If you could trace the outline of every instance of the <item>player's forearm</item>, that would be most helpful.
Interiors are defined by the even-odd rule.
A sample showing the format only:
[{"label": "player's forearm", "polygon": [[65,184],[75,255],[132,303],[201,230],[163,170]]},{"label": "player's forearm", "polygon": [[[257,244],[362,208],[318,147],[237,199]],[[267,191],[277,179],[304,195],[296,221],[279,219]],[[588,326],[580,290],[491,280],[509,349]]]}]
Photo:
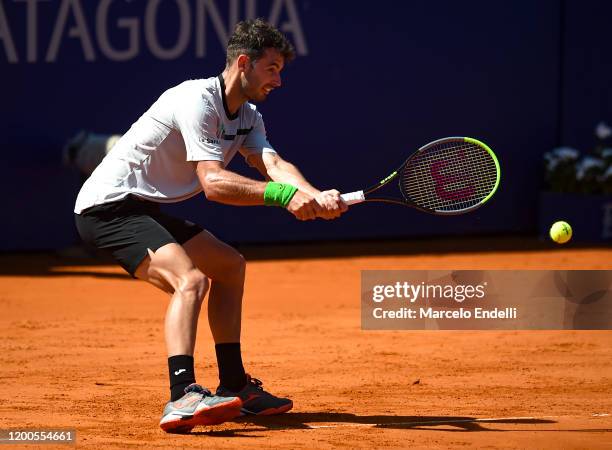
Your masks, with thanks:
[{"label": "player's forearm", "polygon": [[221,203],[240,206],[257,205],[264,205],[264,193],[267,183],[251,179],[230,171],[224,170],[219,170],[200,177],[201,182],[205,195],[209,200]]},{"label": "player's forearm", "polygon": [[274,181],[288,183],[296,187],[301,191],[309,194],[315,197],[320,191],[311,185],[294,165],[285,161],[278,161],[275,165],[267,170],[269,177]]}]

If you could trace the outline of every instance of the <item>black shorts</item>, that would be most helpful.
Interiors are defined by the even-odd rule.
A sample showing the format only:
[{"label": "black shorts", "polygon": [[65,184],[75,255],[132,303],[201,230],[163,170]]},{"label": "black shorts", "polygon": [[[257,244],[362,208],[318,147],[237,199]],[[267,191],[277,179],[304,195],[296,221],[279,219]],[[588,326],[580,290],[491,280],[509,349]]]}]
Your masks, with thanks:
[{"label": "black shorts", "polygon": [[173,217],[162,212],[159,203],[143,200],[133,196],[128,196],[123,200],[96,206],[87,209],[79,214],[75,214],[76,227],[82,239],[87,243],[110,253],[113,258],[133,277],[138,266],[148,254],[148,249],[154,251],[169,243],[183,244],[204,230],[201,227],[191,222]]}]

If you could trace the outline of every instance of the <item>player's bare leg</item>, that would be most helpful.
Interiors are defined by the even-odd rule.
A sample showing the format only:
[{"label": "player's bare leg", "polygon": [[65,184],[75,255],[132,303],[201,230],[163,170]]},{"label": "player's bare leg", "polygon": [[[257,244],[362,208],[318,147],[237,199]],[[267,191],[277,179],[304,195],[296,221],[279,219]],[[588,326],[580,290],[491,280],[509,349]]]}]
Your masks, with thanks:
[{"label": "player's bare leg", "polygon": [[203,231],[183,245],[196,266],[211,279],[211,285],[208,303],[208,313],[209,323],[215,343],[215,350],[219,371],[220,385],[231,386],[233,391],[238,392],[247,385],[247,376],[243,366],[240,342],[242,302],[245,272],[245,261],[241,254],[230,246],[220,241],[207,231]]},{"label": "player's bare leg", "polygon": [[[177,244],[169,244],[156,251],[152,257],[145,258],[136,271],[137,278],[144,280],[173,295],[168,311],[166,322],[167,343],[169,354],[178,354],[170,348],[182,351],[187,351],[185,336],[179,336],[173,326],[184,328],[188,319],[193,325],[189,329],[194,332],[194,344],[197,319],[202,301],[209,286],[208,279],[211,279],[208,309],[209,322],[215,343],[240,342],[242,301],[245,271],[245,260],[239,252],[216,238],[209,232],[203,231],[181,246]],[[177,292],[176,288],[182,284],[183,288]]]},{"label": "player's bare leg", "polygon": [[253,378],[244,372],[240,351],[241,310],[245,270],[245,262],[243,256],[230,246],[220,241],[207,231],[203,231],[183,245],[185,249],[196,266],[211,279],[211,287],[209,297],[209,321],[216,345],[216,350],[219,367],[220,385],[216,393],[220,396],[239,396],[243,401],[242,412],[246,414],[267,415],[283,413],[291,409],[294,404],[289,399],[277,397],[263,390],[261,381]]},{"label": "player's bare leg", "polygon": [[166,314],[165,327],[166,346],[169,356],[182,354],[193,355],[197,330],[197,323],[202,303],[209,287],[209,282],[206,276],[196,267],[182,247],[178,244],[171,243],[163,246],[149,256],[140,264],[135,273],[137,278],[147,281],[172,295]]},{"label": "player's bare leg", "polygon": [[[241,356],[240,341],[242,300],[245,272],[245,262],[243,256],[230,246],[220,241],[207,231],[203,231],[181,246],[174,244],[166,245],[144,260],[137,270],[136,275],[173,295],[166,319],[166,337],[171,366],[175,363],[183,362],[178,371],[187,366],[186,373],[192,373],[193,360],[173,355],[192,355],[198,316],[202,300],[208,286],[207,280],[211,279],[208,310],[209,323],[215,343],[220,380],[238,392],[247,382]],[[175,381],[171,370],[170,376],[174,396],[178,395],[178,390],[190,380],[185,379],[181,382]],[[184,280],[188,287],[188,296],[175,288],[180,285],[180,280]]]},{"label": "player's bare leg", "polygon": [[185,250],[195,265],[210,278],[211,284],[208,305],[208,313],[209,323],[215,343],[235,343],[240,342],[242,304],[246,263],[243,256],[235,249],[219,240],[207,231],[203,231],[183,245]]},{"label": "player's bare leg", "polygon": [[235,396],[213,396],[210,392],[195,383],[194,363],[193,359],[198,319],[202,303],[209,287],[208,279],[194,264],[181,245],[171,243],[160,248],[155,252],[149,251],[149,255],[140,265],[134,274],[139,278],[145,280],[172,295],[166,316],[165,329],[170,375],[171,398],[164,409],[160,423],[161,428],[169,432],[187,432],[197,425],[213,425],[229,420],[240,414],[241,401]]},{"label": "player's bare leg", "polygon": [[[219,369],[220,386],[217,390],[217,395],[223,397],[239,396],[243,401],[242,409],[244,413],[265,415],[282,413],[291,409],[293,403],[289,399],[277,397],[263,390],[260,381],[252,378],[245,373],[241,358],[240,339],[242,302],[245,272],[245,262],[243,256],[230,246],[220,241],[207,231],[203,231],[182,246],[193,265],[210,278],[209,311],[209,322],[215,343],[215,347]],[[163,259],[157,260],[158,251],[151,259],[153,267]],[[164,284],[154,283],[159,287],[164,288]],[[157,268],[156,273],[164,273]]]}]

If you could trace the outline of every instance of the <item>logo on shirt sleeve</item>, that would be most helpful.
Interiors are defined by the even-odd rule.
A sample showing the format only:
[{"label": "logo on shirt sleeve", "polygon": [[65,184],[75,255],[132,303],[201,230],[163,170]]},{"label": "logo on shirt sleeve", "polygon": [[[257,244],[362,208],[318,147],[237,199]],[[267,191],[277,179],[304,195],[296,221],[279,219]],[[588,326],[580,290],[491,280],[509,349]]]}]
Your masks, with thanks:
[{"label": "logo on shirt sleeve", "polygon": [[200,137],[199,140],[202,143],[217,145],[220,145],[220,140],[215,138],[207,137]]}]

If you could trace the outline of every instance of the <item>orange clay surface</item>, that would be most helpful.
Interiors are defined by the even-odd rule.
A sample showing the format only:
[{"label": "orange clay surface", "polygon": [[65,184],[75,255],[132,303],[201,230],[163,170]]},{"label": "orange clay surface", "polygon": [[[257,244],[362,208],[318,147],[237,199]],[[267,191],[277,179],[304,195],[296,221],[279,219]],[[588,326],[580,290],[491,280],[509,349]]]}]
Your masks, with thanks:
[{"label": "orange clay surface", "polygon": [[[569,248],[551,250],[337,257],[333,258],[250,260],[247,273],[242,342],[247,371],[264,381],[265,389],[294,399],[294,410],[279,417],[238,420],[213,427],[198,427],[189,435],[168,435],[157,426],[168,393],[163,324],[167,295],[142,282],[130,279],[118,268],[89,258],[77,264],[55,255],[0,255],[0,428],[76,428],[78,448],[348,448],[438,448],[454,447],[517,448],[612,448],[612,331],[377,331],[360,330],[360,269],[612,269],[612,250]],[[196,352],[196,372],[200,383],[214,389],[217,382],[213,343],[203,310]]]}]

